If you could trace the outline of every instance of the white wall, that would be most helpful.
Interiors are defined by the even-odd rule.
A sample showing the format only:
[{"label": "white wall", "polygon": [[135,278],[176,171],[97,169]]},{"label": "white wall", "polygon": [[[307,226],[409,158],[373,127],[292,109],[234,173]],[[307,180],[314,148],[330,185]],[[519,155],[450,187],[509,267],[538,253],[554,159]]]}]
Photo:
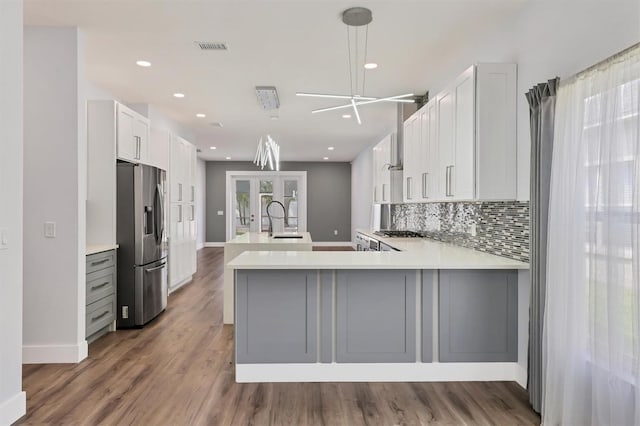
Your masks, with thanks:
[{"label": "white wall", "polygon": [[355,241],[355,229],[370,229],[373,224],[371,224],[371,218],[373,198],[372,196],[373,190],[372,173],[373,175],[373,154],[371,145],[361,152],[351,163],[351,193],[352,198],[351,215],[352,241]]},{"label": "white wall", "polygon": [[[82,80],[84,63],[82,41],[77,28],[53,27],[25,27],[24,32],[24,291],[23,363],[79,362],[87,356],[87,344],[84,338],[85,322],[85,246],[86,151],[85,88]],[[44,238],[44,221],[56,222],[57,236],[53,238]]]},{"label": "white wall", "polygon": [[204,247],[206,228],[206,219],[205,215],[206,205],[206,162],[201,159],[197,159],[196,172],[196,197],[195,201],[196,211],[197,235],[197,249]]},{"label": "white wall", "polygon": [[26,396],[22,389],[22,279],[23,249],[22,243],[23,151],[23,96],[22,92],[23,72],[23,36],[22,32],[23,10],[22,0],[2,0],[0,4],[0,94],[0,176],[0,227],[5,229],[7,241],[7,248],[0,248],[0,424],[10,424],[26,413]]}]

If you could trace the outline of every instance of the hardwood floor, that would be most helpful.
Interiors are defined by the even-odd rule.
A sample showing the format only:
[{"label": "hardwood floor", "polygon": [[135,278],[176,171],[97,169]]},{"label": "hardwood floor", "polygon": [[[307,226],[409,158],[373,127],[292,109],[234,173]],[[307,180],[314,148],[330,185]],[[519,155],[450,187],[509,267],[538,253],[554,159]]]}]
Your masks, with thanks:
[{"label": "hardwood floor", "polygon": [[205,248],[198,253],[198,271],[193,282],[171,295],[167,311],[143,329],[118,331],[107,335],[89,346],[89,357],[77,365],[26,365],[23,372],[24,388],[27,393],[27,415],[18,424],[157,425],[356,425],[483,424],[514,425],[540,424],[540,418],[529,408],[525,391],[513,382],[414,383],[285,383],[235,384],[232,356],[232,326],[222,326],[223,248]]}]

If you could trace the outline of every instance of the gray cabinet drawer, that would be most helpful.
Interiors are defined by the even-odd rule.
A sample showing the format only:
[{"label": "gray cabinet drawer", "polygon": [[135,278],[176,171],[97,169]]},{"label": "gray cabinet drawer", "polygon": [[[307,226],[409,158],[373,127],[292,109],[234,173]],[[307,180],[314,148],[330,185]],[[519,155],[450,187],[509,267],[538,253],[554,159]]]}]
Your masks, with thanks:
[{"label": "gray cabinet drawer", "polygon": [[98,253],[86,256],[86,272],[87,274],[110,267],[114,266],[116,263],[116,254],[115,250],[112,250],[104,252]]},{"label": "gray cabinet drawer", "polygon": [[115,294],[116,276],[115,267],[112,267],[87,274],[86,281],[86,304],[88,305],[110,295]]},{"label": "gray cabinet drawer", "polygon": [[96,332],[105,327],[115,320],[115,296],[111,295],[106,297],[87,306],[86,311],[86,328],[85,337],[89,337]]}]

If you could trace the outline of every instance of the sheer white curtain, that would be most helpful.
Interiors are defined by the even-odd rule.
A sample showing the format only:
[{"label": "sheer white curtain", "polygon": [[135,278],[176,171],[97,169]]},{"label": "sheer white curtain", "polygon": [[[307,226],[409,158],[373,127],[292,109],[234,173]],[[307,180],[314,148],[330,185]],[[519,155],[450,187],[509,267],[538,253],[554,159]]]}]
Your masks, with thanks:
[{"label": "sheer white curtain", "polygon": [[543,333],[544,373],[542,417],[544,425],[640,425],[640,122],[640,44],[560,85],[557,98],[549,212],[547,282],[547,297]]}]

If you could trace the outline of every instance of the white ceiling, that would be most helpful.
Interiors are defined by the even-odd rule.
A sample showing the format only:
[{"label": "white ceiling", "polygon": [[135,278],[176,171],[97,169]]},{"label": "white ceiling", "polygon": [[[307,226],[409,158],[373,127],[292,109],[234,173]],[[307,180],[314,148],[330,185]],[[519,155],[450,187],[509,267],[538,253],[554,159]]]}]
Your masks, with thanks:
[{"label": "white ceiling", "polygon": [[[269,133],[281,145],[281,160],[317,161],[328,155],[332,161],[350,161],[368,145],[383,138],[395,125],[395,105],[381,103],[361,107],[362,125],[358,126],[355,120],[340,118],[344,110],[311,115],[311,109],[335,105],[335,101],[295,97],[295,91],[349,93],[349,80],[346,27],[341,20],[341,12],[348,7],[365,6],[373,11],[373,21],[369,26],[368,58],[380,64],[377,70],[367,71],[365,95],[388,96],[405,93],[425,93],[439,74],[438,59],[452,55],[486,32],[510,19],[523,8],[525,0],[423,1],[397,0],[378,1],[260,0],[25,0],[25,23],[33,25],[67,25],[80,27],[86,38],[88,79],[126,103],[149,103],[169,117],[191,129],[196,135],[202,158],[221,160],[230,155],[235,160],[253,160],[258,137]],[[279,120],[273,120],[258,105],[254,90],[255,85],[276,85],[280,99]],[[197,41],[225,41],[230,47],[228,52],[202,51],[193,43]],[[139,58],[152,61],[152,68],[142,68],[134,65]],[[171,95],[182,91],[187,97],[178,100]],[[220,121],[224,128],[214,128],[207,123]],[[205,119],[196,118],[195,113],[206,113]],[[335,151],[327,152],[327,146],[335,146]]]}]

